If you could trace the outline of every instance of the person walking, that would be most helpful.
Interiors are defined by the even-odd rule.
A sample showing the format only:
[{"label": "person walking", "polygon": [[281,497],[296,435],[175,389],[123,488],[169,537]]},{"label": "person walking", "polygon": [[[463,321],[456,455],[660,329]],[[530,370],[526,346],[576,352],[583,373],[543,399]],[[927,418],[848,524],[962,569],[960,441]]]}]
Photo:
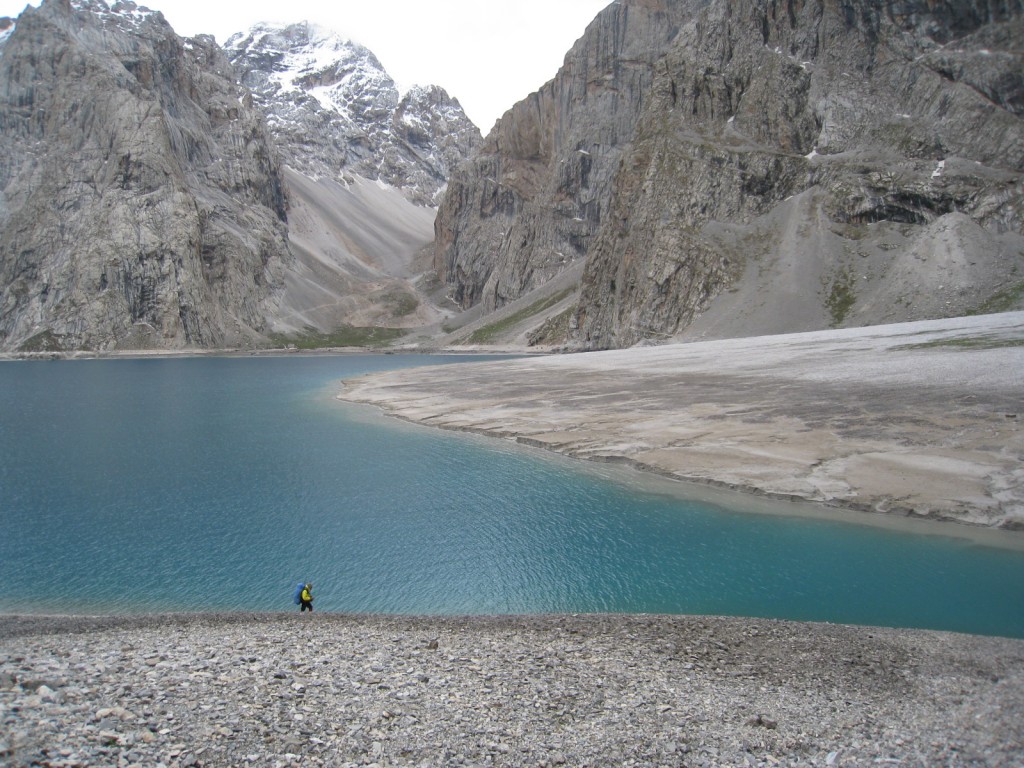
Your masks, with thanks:
[{"label": "person walking", "polygon": [[300,612],[308,611],[312,612],[313,608],[312,583],[306,583],[303,588],[300,595]]}]

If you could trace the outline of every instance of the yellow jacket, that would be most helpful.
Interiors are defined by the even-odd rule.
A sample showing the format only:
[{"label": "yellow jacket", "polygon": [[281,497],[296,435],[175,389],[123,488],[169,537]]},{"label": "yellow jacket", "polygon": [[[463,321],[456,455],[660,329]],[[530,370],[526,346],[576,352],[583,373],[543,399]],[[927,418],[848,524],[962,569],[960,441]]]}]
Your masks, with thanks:
[{"label": "yellow jacket", "polygon": [[309,590],[305,588],[301,591],[300,600],[304,602],[312,602],[313,598]]}]

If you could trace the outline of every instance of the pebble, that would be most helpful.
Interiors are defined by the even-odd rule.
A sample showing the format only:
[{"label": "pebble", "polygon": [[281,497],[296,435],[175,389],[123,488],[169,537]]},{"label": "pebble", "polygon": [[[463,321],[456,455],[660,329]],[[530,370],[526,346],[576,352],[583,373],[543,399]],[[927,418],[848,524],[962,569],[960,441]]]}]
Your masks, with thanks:
[{"label": "pebble", "polygon": [[447,618],[275,614],[215,616],[202,614],[131,617],[0,617],[0,766],[26,766],[389,766],[703,766],[1019,765],[1024,707],[1024,641],[944,633],[728,618],[617,615]]}]

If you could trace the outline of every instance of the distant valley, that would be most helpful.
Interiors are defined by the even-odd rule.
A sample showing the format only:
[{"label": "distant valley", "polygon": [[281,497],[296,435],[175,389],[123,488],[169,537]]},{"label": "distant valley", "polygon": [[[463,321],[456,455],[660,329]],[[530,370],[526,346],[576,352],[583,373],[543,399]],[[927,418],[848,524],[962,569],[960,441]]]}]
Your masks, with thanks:
[{"label": "distant valley", "polygon": [[369,50],[305,22],[283,27],[260,27],[235,35],[221,48],[212,37],[179,38],[160,15],[129,2],[110,6],[100,0],[47,0],[6,25],[0,51],[0,145],[2,149],[0,215],[0,349],[24,353],[203,349],[379,343],[401,336],[402,328],[434,323],[445,314],[434,304],[439,285],[429,276],[435,205],[453,168],[482,138],[456,101],[437,86],[416,87],[403,96]]}]

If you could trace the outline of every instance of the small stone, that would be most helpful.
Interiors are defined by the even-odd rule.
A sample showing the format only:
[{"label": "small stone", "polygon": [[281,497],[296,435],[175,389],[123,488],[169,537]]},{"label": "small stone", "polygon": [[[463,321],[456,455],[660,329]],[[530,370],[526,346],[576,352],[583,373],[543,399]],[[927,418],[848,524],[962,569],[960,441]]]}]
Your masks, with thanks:
[{"label": "small stone", "polygon": [[42,700],[51,702],[56,700],[56,692],[48,686],[44,684],[37,689],[36,693]]}]

